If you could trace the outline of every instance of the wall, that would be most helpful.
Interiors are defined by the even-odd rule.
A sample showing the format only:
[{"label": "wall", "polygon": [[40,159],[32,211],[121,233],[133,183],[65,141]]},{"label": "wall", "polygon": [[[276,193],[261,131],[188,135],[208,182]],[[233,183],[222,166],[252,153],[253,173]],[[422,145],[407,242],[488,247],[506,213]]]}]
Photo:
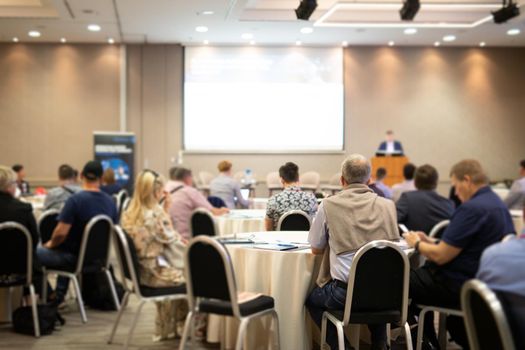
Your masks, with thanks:
[{"label": "wall", "polygon": [[0,49],[0,150],[0,164],[11,165],[15,163],[25,164],[29,179],[35,183],[45,183],[56,179],[58,166],[62,163],[69,163],[79,168],[88,160],[93,157],[93,139],[92,132],[96,130],[118,130],[119,124],[119,48],[108,45],[45,45],[1,44]]}]

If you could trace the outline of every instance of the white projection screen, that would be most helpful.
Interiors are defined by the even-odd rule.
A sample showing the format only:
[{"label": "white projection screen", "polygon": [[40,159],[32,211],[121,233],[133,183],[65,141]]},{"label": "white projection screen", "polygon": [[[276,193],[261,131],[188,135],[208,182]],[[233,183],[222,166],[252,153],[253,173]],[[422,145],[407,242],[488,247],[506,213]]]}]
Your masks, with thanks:
[{"label": "white projection screen", "polygon": [[288,48],[270,47],[185,47],[184,112],[184,147],[186,151],[209,152],[319,152],[342,151],[344,146],[344,110],[343,57],[341,48],[317,48],[295,47]]}]

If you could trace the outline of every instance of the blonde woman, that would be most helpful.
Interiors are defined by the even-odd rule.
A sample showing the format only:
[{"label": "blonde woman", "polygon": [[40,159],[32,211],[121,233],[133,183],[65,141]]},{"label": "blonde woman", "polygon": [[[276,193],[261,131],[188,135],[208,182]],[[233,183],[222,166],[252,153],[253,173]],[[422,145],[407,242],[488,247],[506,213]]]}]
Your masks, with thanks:
[{"label": "blonde woman", "polygon": [[[154,171],[144,170],[138,176],[135,183],[134,194],[127,209],[123,214],[122,221],[122,227],[132,238],[136,248],[140,266],[140,283],[152,287],[163,287],[172,286],[184,283],[183,258],[183,251],[187,242],[173,228],[167,211],[170,205],[169,196],[164,190],[164,179]],[[156,330],[153,337],[155,341],[163,340],[173,337],[177,334],[177,328],[182,329],[187,309],[186,301],[157,302]]]}]

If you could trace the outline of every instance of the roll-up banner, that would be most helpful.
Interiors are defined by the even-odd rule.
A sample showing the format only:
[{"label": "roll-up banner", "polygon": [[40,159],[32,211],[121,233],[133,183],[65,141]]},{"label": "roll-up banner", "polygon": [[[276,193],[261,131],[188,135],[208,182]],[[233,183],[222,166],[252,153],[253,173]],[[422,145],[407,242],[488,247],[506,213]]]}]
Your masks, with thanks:
[{"label": "roll-up banner", "polygon": [[104,170],[111,167],[114,171],[116,180],[119,185],[127,190],[131,194],[133,188],[134,174],[134,157],[135,137],[135,133],[117,132],[94,132],[94,158],[102,163]]}]

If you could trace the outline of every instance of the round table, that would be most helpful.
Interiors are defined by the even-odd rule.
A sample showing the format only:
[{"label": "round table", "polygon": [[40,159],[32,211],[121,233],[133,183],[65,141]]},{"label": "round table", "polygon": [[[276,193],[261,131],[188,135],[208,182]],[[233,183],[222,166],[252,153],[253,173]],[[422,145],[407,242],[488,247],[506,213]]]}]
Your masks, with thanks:
[{"label": "round table", "polygon": [[240,209],[238,210],[232,210],[226,215],[216,217],[220,237],[221,236],[236,234],[243,232],[257,232],[265,230],[264,220],[266,212],[262,209]]}]

